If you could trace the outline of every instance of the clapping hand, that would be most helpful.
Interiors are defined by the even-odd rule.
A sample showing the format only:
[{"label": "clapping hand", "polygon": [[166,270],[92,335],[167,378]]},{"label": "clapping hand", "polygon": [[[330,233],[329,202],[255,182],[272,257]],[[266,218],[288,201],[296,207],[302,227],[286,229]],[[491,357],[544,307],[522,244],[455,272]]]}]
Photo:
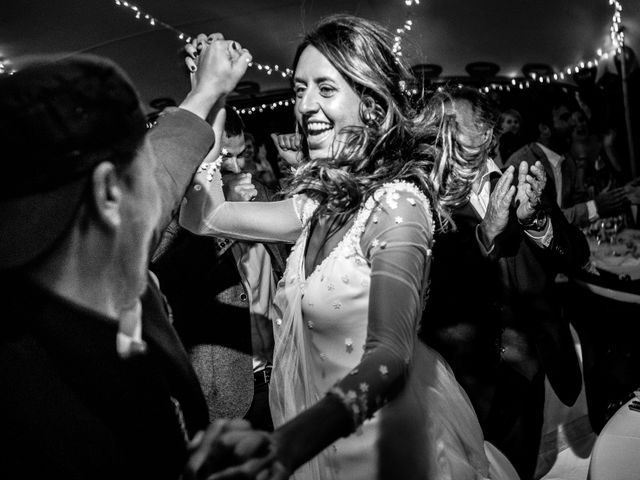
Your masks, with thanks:
[{"label": "clapping hand", "polygon": [[496,184],[491,194],[484,219],[480,225],[480,231],[484,239],[485,246],[490,247],[493,243],[496,237],[506,228],[509,217],[509,208],[516,191],[516,187],[512,185],[514,172],[514,167],[510,166],[505,171]]},{"label": "clapping hand", "polygon": [[215,420],[205,432],[199,432],[189,446],[190,455],[183,476],[183,480],[233,480],[261,478],[280,478],[273,475],[282,469],[277,464],[273,465],[275,455],[270,436],[265,432],[252,430],[249,423],[243,420]]},{"label": "clapping hand", "polygon": [[519,221],[523,224],[530,224],[541,204],[541,197],[547,181],[546,173],[540,161],[538,161],[530,167],[524,160],[518,167],[518,183],[516,197],[516,203],[517,207],[516,214]]}]

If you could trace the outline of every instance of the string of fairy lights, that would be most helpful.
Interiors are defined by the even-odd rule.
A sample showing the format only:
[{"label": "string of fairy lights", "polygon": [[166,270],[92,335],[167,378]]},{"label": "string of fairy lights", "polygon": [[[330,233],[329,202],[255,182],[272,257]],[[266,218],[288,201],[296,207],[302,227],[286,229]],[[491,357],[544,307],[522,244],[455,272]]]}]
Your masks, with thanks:
[{"label": "string of fairy lights", "polygon": [[5,59],[0,57],[0,76],[7,75],[11,75],[15,73],[15,71],[11,66],[9,61]]},{"label": "string of fairy lights", "polygon": [[603,48],[598,48],[595,55],[591,58],[566,67],[547,75],[540,75],[534,72],[530,73],[530,79],[525,79],[521,80],[511,79],[510,84],[504,85],[493,83],[478,90],[488,93],[490,90],[507,91],[514,89],[524,90],[539,84],[549,84],[553,82],[560,82],[565,81],[578,74],[585,69],[590,69],[598,66],[601,61],[605,61],[622,52],[624,44],[624,33],[621,23],[622,6],[619,0],[608,0],[609,6],[613,7],[613,12],[610,29],[611,48],[607,49]]},{"label": "string of fairy lights", "polygon": [[[504,91],[523,90],[539,84],[567,81],[585,69],[590,69],[622,52],[625,35],[621,25],[622,17],[622,6],[620,0],[607,0],[613,11],[610,28],[610,48],[601,47],[597,49],[596,53],[593,57],[565,67],[552,73],[543,75],[532,72],[528,78],[522,79],[512,79],[506,84],[493,83],[478,89],[487,93],[492,90]],[[151,26],[165,29],[174,33],[178,40],[188,43],[193,37],[169,24],[144,11],[136,4],[122,0],[114,0],[115,6],[128,10],[133,14],[135,19],[146,22]],[[413,26],[413,21],[411,17],[413,7],[420,4],[420,0],[404,0],[405,12],[405,21],[402,27],[396,29],[394,38],[393,51],[398,57],[402,57],[402,42],[404,38],[411,30]],[[289,106],[294,104],[294,99],[290,98],[248,107],[236,109],[241,115],[250,115]],[[248,65],[267,75],[279,75],[285,78],[292,76],[293,70],[276,64],[267,64],[254,61]],[[14,74],[15,70],[7,58],[0,57],[0,76]]]},{"label": "string of fairy lights", "polygon": [[405,21],[402,27],[396,29],[394,39],[394,43],[392,49],[393,53],[398,57],[402,57],[402,41],[404,37],[407,33],[411,31],[413,23],[411,16],[411,7],[420,4],[420,0],[404,0],[405,8]]},{"label": "string of fairy lights", "polygon": [[[178,39],[187,43],[191,41],[193,37],[141,10],[139,6],[133,3],[122,0],[114,0],[116,6],[129,10],[134,15],[136,19],[147,22],[149,25],[162,27],[175,33]],[[394,40],[393,51],[396,56],[402,57],[402,40],[411,29],[413,22],[411,18],[411,7],[415,6],[420,4],[420,0],[404,0],[405,8],[405,21],[402,27],[397,28],[395,33]],[[263,112],[281,107],[287,107],[294,104],[295,99],[286,99],[244,108],[236,108],[236,111],[242,115],[250,115]],[[288,68],[284,68],[277,64],[272,65],[253,61],[248,65],[268,75],[279,75],[285,78],[292,77],[293,71]]]},{"label": "string of fairy lights", "polygon": [[[144,21],[153,26],[159,26],[175,33],[178,39],[188,44],[192,39],[191,36],[147,13],[140,9],[139,5],[123,0],[114,0],[116,6],[130,10],[136,19]],[[405,13],[406,19],[402,27],[396,29],[396,33],[393,48],[393,52],[398,56],[402,56],[402,39],[411,29],[413,22],[410,16],[411,7],[415,5],[419,5],[420,0],[403,0],[406,8]],[[290,69],[276,64],[271,65],[254,61],[248,65],[268,75],[278,74],[285,78],[292,76],[294,72]]]},{"label": "string of fairy lights", "polygon": [[[408,32],[410,32],[413,24],[411,17],[411,11],[410,7],[420,4],[420,0],[405,0],[405,21],[402,27],[396,29],[394,38],[393,53],[398,57],[402,57],[402,41]],[[265,103],[254,106],[242,108],[233,108],[241,115],[250,115],[260,113],[282,107],[293,106],[295,102],[294,98],[284,100],[280,100],[269,103]]]},{"label": "string of fairy lights", "polygon": [[[116,6],[130,10],[136,19],[147,22],[150,26],[159,26],[171,31],[176,35],[178,39],[187,43],[191,42],[193,37],[182,31],[162,21],[148,13],[144,12],[139,6],[130,2],[122,0],[114,0]],[[280,75],[284,78],[290,77],[293,73],[292,69],[282,67],[276,64],[271,65],[253,61],[248,65],[268,75]]]},{"label": "string of fairy lights", "polygon": [[233,109],[241,115],[250,115],[258,113],[262,113],[269,110],[275,110],[276,108],[283,107],[293,106],[295,102],[294,97],[290,99],[275,101],[271,103],[263,103],[263,104],[250,107],[242,108],[235,108]]}]

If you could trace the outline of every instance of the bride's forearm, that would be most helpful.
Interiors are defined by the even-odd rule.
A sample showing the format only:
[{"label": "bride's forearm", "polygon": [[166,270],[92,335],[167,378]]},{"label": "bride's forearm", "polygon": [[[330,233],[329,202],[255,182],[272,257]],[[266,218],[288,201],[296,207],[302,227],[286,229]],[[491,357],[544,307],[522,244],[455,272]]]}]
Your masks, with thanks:
[{"label": "bride's forearm", "polygon": [[277,456],[282,464],[292,473],[300,466],[308,461],[337,440],[350,434],[354,428],[351,416],[340,400],[332,396],[326,396],[316,404],[303,412],[273,432],[273,439],[277,449]]},{"label": "bride's forearm", "polygon": [[224,197],[219,172],[203,164],[194,177],[194,182],[187,194],[181,208],[179,220],[181,226],[195,234],[217,236],[248,241],[293,243],[302,231],[302,223],[296,212],[293,198],[275,202],[227,202]]}]

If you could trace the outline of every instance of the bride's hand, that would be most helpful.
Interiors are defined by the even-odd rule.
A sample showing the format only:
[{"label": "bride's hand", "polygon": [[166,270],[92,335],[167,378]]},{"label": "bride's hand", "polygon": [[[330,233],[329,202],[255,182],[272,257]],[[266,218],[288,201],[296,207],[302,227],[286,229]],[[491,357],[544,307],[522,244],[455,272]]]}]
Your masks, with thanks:
[{"label": "bride's hand", "polygon": [[236,41],[225,40],[223,34],[215,33],[208,36],[200,34],[185,46],[186,57],[185,62],[191,74],[191,81],[192,91],[201,91],[207,94],[214,93],[220,97],[231,93],[246,70],[252,59],[251,54]]},{"label": "bride's hand", "polygon": [[186,466],[183,478],[187,480],[199,480],[203,479],[212,480],[248,479],[256,478],[259,473],[269,470],[274,459],[274,452],[270,437],[266,432],[252,430],[249,423],[243,420],[217,420],[204,432],[199,433],[189,446],[190,456]]},{"label": "bride's hand", "polygon": [[281,463],[275,460],[270,467],[270,468],[263,470],[256,476],[256,480],[286,480],[290,477],[292,473]]}]

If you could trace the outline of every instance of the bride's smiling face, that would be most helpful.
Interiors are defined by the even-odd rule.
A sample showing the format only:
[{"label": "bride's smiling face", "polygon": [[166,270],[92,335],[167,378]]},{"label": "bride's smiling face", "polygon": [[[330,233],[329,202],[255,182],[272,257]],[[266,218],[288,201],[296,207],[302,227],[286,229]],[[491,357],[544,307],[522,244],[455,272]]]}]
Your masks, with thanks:
[{"label": "bride's smiling face", "polygon": [[294,90],[296,98],[295,109],[296,118],[306,138],[311,159],[334,157],[341,148],[340,136],[342,128],[350,126],[362,126],[363,122],[360,116],[360,98],[356,92],[339,72],[319,50],[312,46],[307,46],[299,57],[294,76]]}]

